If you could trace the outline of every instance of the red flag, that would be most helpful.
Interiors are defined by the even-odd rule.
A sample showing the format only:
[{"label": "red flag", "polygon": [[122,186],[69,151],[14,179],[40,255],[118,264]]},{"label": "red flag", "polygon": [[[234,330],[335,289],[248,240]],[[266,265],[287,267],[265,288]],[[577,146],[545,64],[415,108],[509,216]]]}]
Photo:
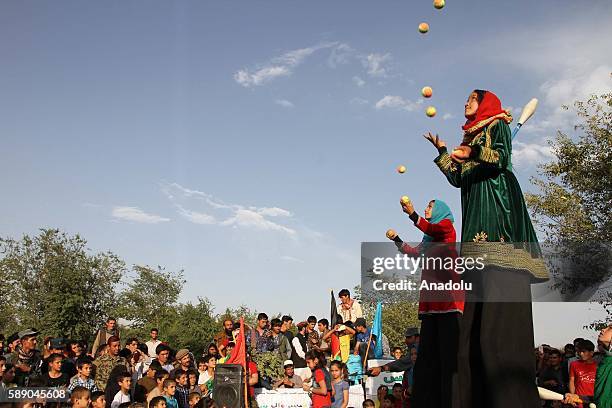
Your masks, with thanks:
[{"label": "red flag", "polygon": [[229,358],[226,362],[226,364],[241,364],[246,371],[246,346],[244,326],[244,319],[242,316],[240,319],[240,330],[237,337],[235,346]]}]

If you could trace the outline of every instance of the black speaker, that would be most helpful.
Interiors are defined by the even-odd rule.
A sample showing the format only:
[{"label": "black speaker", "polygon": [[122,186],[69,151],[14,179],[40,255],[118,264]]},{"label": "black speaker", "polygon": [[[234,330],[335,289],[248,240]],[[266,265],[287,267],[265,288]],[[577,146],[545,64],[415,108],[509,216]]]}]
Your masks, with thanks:
[{"label": "black speaker", "polygon": [[213,398],[218,408],[242,408],[244,399],[244,373],[242,365],[236,364],[218,364],[215,369],[213,392]]}]

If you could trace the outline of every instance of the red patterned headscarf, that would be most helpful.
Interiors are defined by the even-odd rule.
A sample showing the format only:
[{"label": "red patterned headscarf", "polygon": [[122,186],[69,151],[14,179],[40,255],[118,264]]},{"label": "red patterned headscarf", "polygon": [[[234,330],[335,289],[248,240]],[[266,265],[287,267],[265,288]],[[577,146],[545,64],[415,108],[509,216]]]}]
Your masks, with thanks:
[{"label": "red patterned headscarf", "polygon": [[[468,119],[462,127],[466,136],[476,134],[483,128],[492,122],[497,119],[503,120],[507,123],[512,122],[512,117],[510,113],[502,108],[500,99],[493,93],[489,91],[484,91],[484,94],[482,98],[479,102],[479,106],[475,116],[473,119]],[[473,91],[479,93],[481,92],[475,91]]]}]

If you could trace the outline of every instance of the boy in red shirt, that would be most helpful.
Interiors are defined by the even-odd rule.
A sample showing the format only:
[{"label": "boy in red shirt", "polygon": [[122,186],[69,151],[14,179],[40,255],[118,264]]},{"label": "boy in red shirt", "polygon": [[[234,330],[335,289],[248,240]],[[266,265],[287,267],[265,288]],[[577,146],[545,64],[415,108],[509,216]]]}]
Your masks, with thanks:
[{"label": "boy in red shirt", "polygon": [[579,360],[573,361],[570,365],[570,372],[569,387],[570,393],[578,395],[582,397],[590,397],[592,400],[594,393],[594,387],[597,367],[597,363],[593,360],[594,348],[594,344],[588,340],[583,340],[577,345]]}]

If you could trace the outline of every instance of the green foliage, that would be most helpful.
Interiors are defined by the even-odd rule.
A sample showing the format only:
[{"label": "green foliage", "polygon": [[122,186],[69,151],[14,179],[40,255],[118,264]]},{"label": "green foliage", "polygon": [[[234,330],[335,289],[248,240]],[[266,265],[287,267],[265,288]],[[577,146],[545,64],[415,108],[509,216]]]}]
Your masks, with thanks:
[{"label": "green foliage", "polygon": [[406,329],[410,327],[419,327],[420,325],[418,318],[418,303],[413,299],[408,299],[405,295],[397,294],[388,294],[383,298],[375,298],[362,295],[360,286],[356,286],[353,291],[354,293],[353,297],[361,302],[364,316],[369,326],[372,325],[376,309],[376,305],[378,301],[382,301],[382,314],[383,318],[382,329],[383,333],[388,339],[390,347],[400,346],[404,345]]},{"label": "green foliage", "polygon": [[70,236],[55,229],[43,229],[38,236],[32,237],[26,235],[19,241],[9,238],[0,238],[0,276],[4,289],[0,321],[8,333],[28,327],[36,327],[45,335],[58,336],[63,335],[88,340],[93,334],[92,328],[97,326],[107,317],[106,312],[117,307],[116,287],[125,272],[125,263],[110,252],[89,255],[86,246],[87,242],[78,235]]},{"label": "green foliage", "polygon": [[156,270],[146,266],[135,265],[133,269],[136,274],[135,278],[126,284],[127,288],[121,294],[121,304],[114,313],[128,320],[131,328],[147,330],[154,326],[159,327],[174,316],[178,298],[185,283],[182,270],[176,273],[166,272],[164,268],[158,266]]},{"label": "green foliage", "polygon": [[[612,218],[609,213],[612,206],[612,115],[612,93],[597,96],[593,95],[587,102],[579,101],[574,104],[580,123],[576,128],[580,135],[573,138],[560,132],[556,136],[550,143],[554,157],[552,161],[539,167],[539,176],[531,180],[541,191],[536,194],[526,194],[526,201],[534,218],[536,227],[546,234],[546,242],[560,248],[563,257],[580,259],[580,253],[585,244],[600,243],[602,250],[597,253],[609,254],[612,237]],[[591,273],[572,279],[565,279],[561,282],[565,289],[572,290],[579,284],[583,286],[596,286],[606,279],[605,265],[610,263],[603,258],[596,266],[603,273]],[[600,300],[608,312],[608,317],[612,319],[612,292],[607,292]],[[601,322],[595,322],[590,327],[597,327]],[[593,270],[592,264],[588,269]]]},{"label": "green foliage", "polygon": [[283,363],[280,358],[278,354],[274,352],[265,352],[263,353],[255,353],[252,357],[257,366],[258,371],[261,376],[265,377],[269,377],[274,380],[282,378],[284,374],[284,370],[282,366]]}]

